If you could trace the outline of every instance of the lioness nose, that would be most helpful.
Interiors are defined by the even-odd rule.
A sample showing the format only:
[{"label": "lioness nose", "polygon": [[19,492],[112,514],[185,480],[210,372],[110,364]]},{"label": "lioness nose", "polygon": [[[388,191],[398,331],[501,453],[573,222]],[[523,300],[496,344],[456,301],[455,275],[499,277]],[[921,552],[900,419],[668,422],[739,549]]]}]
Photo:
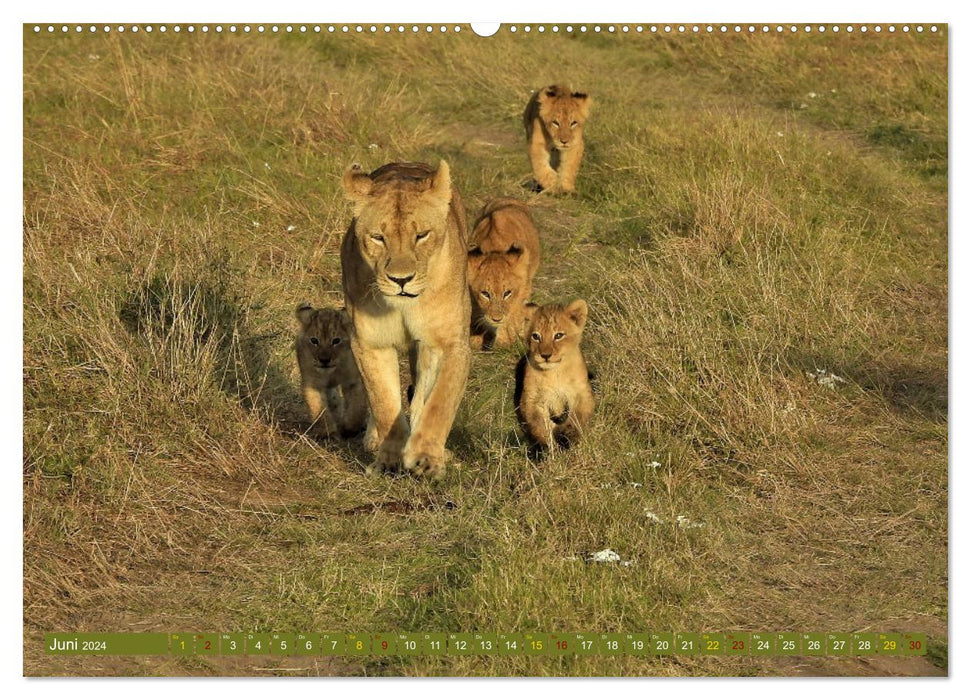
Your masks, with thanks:
[{"label": "lioness nose", "polygon": [[403,288],[407,283],[413,279],[415,275],[413,274],[407,276],[397,277],[389,275],[388,276],[390,280],[396,283]]}]

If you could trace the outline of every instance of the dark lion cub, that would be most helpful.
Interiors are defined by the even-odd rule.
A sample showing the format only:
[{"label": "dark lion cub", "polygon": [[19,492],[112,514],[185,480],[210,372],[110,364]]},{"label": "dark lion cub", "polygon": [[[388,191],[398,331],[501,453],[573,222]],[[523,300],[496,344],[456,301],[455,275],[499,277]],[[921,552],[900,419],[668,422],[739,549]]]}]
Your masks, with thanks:
[{"label": "dark lion cub", "polygon": [[344,436],[357,434],[364,429],[367,417],[367,403],[360,375],[352,353],[349,335],[349,321],[345,309],[315,309],[307,303],[296,308],[296,316],[302,328],[295,343],[300,371],[302,390],[314,434],[323,437],[330,437],[338,433]]}]

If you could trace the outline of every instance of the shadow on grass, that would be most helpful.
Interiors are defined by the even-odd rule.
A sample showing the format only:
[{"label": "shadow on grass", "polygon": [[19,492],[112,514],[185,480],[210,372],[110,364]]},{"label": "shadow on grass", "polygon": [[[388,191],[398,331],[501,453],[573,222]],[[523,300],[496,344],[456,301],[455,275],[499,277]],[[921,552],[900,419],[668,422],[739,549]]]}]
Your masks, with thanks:
[{"label": "shadow on grass", "polygon": [[246,315],[248,307],[236,293],[231,291],[226,274],[184,278],[175,274],[160,274],[129,292],[121,307],[119,318],[128,331],[142,340],[149,349],[152,365],[148,373],[162,378],[178,397],[177,387],[183,387],[184,394],[204,396],[214,385],[267,422],[278,426],[294,424],[295,411],[301,404],[301,399],[283,371],[271,359],[268,342],[279,334],[255,335],[247,330]]},{"label": "shadow on grass", "polygon": [[809,377],[824,370],[823,383],[826,372],[832,372],[843,380],[853,382],[865,391],[880,394],[892,409],[905,413],[917,413],[927,420],[946,422],[948,410],[948,382],[946,366],[940,367],[931,364],[887,363],[863,358],[860,362],[847,366],[828,358],[808,356],[797,356],[792,359],[793,366],[799,368]]}]

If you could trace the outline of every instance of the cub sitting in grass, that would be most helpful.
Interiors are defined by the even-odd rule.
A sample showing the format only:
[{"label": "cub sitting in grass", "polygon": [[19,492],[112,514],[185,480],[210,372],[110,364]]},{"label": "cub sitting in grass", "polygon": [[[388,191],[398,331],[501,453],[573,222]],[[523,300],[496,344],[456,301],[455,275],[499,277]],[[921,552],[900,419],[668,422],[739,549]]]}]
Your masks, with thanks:
[{"label": "cub sitting in grass", "polygon": [[296,347],[302,390],[314,434],[321,437],[331,437],[337,434],[347,437],[357,434],[364,429],[367,418],[367,402],[361,378],[350,345],[349,320],[345,309],[314,309],[310,304],[302,304],[295,310],[301,329],[296,341]]},{"label": "cub sitting in grass", "polygon": [[532,282],[539,265],[540,246],[538,233],[525,204],[517,200],[502,198],[487,203],[474,227],[470,243],[468,266],[469,289],[472,302],[471,334],[470,341],[473,347],[488,349],[494,346],[504,347],[511,345],[524,334],[527,317],[527,304],[532,292]]},{"label": "cub sitting in grass", "polygon": [[588,316],[587,302],[578,299],[566,306],[551,304],[540,307],[533,312],[527,339],[527,352],[517,365],[514,401],[518,418],[525,432],[535,447],[551,449],[556,446],[567,447],[578,442],[592,415],[595,403],[588,370],[580,348],[582,331]]},{"label": "cub sitting in grass", "polygon": [[528,151],[534,177],[541,189],[550,193],[575,193],[575,181],[584,150],[583,129],[592,101],[588,95],[561,85],[552,85],[536,91],[529,101],[523,116],[528,146]]}]

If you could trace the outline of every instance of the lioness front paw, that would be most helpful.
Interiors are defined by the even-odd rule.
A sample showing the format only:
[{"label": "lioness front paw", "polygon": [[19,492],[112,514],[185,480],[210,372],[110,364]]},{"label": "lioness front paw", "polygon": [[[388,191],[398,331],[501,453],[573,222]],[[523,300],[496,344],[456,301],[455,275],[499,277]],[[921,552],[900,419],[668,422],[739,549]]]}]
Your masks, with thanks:
[{"label": "lioness front paw", "polygon": [[439,480],[444,476],[445,468],[445,450],[436,451],[421,450],[410,454],[406,454],[403,459],[404,468],[415,477],[428,478],[432,480]]},{"label": "lioness front paw", "polygon": [[381,474],[386,473],[395,474],[399,473],[401,465],[401,455],[399,450],[380,449],[377,453],[374,460],[367,468],[366,473],[370,475],[376,473]]}]

